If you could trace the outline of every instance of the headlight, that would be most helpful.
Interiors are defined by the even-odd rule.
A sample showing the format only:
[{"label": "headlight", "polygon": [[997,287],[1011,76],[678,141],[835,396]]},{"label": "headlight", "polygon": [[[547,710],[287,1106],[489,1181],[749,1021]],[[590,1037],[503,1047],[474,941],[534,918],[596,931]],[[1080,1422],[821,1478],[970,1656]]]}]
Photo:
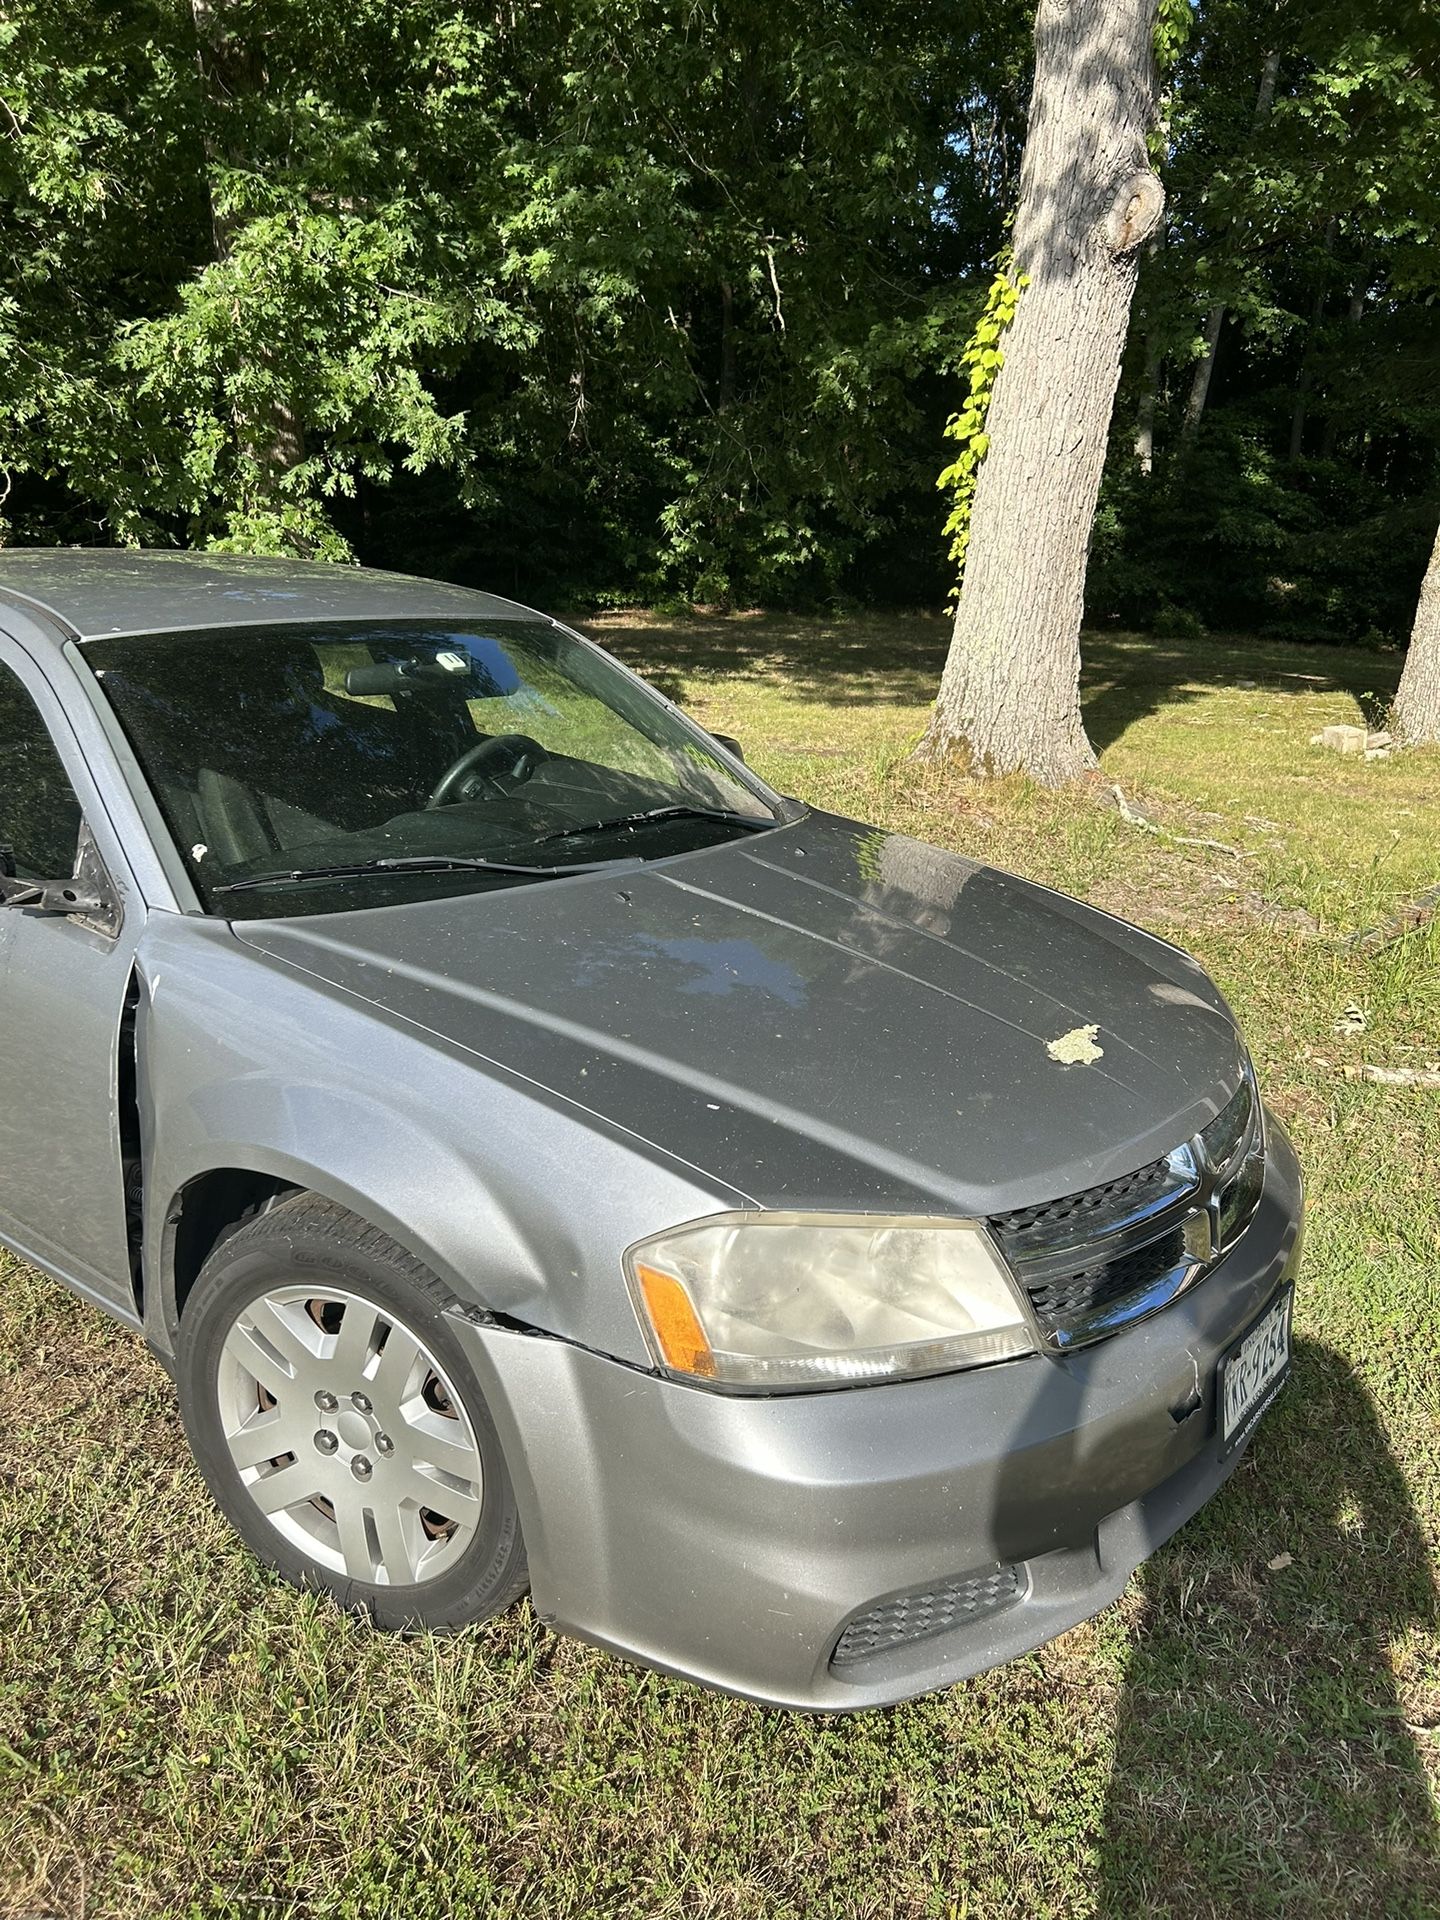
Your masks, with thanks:
[{"label": "headlight", "polygon": [[658,1365],[677,1375],[750,1388],[821,1387],[926,1374],[1002,1360],[1035,1351],[1030,1328],[1015,1287],[983,1229],[970,1222],[898,1216],[752,1212],[714,1216],[640,1242],[625,1255],[626,1274],[641,1324]]}]

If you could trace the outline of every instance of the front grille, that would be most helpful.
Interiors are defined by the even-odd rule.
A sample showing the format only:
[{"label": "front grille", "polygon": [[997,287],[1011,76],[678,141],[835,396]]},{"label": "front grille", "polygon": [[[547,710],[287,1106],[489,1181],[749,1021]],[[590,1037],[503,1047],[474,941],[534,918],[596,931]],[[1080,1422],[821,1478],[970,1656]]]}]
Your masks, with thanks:
[{"label": "front grille", "polygon": [[851,1621],[839,1638],[831,1660],[832,1667],[844,1667],[910,1643],[931,1638],[998,1612],[1019,1597],[1021,1586],[1019,1569],[1012,1565],[999,1565],[950,1580],[931,1590],[909,1594],[877,1606]]},{"label": "front grille", "polygon": [[[1127,1175],[1051,1201],[992,1216],[987,1222],[998,1246],[1024,1286],[1041,1326],[1056,1347],[1101,1337],[1129,1319],[1166,1303],[1243,1230],[1258,1199],[1263,1168],[1256,1103],[1248,1076],[1229,1102],[1195,1139]],[[1207,1226],[1206,1213],[1211,1207],[1218,1245]]]},{"label": "front grille", "polygon": [[1039,1318],[1048,1329],[1063,1331],[1072,1329],[1102,1308],[1150,1286],[1186,1258],[1184,1231],[1178,1227],[1130,1253],[1097,1264],[1065,1278],[1033,1284],[1026,1289]]},{"label": "front grille", "polygon": [[1172,1171],[1168,1156],[1107,1183],[1028,1208],[1022,1208],[994,1218],[990,1224],[1008,1240],[1017,1243],[1029,1238],[1038,1240],[1078,1225],[1106,1230],[1105,1223],[1117,1215],[1141,1209],[1173,1187]]},{"label": "front grille", "polygon": [[1144,1296],[1186,1261],[1183,1220],[1194,1211],[1200,1190],[1199,1168],[1189,1148],[1182,1148],[1130,1174],[1044,1205],[990,1217],[988,1224],[1000,1248],[1024,1286],[1040,1324],[1058,1346],[1074,1344],[1098,1318],[1097,1332],[1111,1330],[1107,1312],[1128,1298]]}]

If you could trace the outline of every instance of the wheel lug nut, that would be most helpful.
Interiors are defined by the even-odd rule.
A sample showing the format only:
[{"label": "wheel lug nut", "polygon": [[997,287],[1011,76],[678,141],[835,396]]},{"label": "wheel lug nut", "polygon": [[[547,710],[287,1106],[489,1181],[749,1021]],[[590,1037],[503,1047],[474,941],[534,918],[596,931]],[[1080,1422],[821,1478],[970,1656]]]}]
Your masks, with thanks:
[{"label": "wheel lug nut", "polygon": [[332,1432],[326,1429],[320,1429],[315,1436],[315,1447],[324,1454],[335,1454],[338,1444],[337,1436]]},{"label": "wheel lug nut", "polygon": [[320,1390],[314,1395],[315,1405],[323,1412],[332,1412],[336,1410],[338,1403],[336,1396],[328,1391]]},{"label": "wheel lug nut", "polygon": [[368,1414],[371,1410],[371,1401],[364,1393],[358,1391],[351,1394],[351,1402],[355,1410],[363,1414]]},{"label": "wheel lug nut", "polygon": [[395,1444],[388,1434],[382,1433],[376,1433],[374,1444],[377,1452],[384,1456],[392,1454]]},{"label": "wheel lug nut", "polygon": [[352,1473],[357,1480],[364,1481],[369,1479],[373,1471],[372,1464],[364,1455],[353,1458],[351,1465]]}]

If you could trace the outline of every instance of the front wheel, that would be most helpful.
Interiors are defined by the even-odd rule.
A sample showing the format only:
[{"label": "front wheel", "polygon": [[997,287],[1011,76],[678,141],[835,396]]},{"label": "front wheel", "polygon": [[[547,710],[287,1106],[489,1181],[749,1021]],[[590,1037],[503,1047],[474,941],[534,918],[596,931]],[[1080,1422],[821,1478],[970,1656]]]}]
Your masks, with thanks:
[{"label": "front wheel", "polygon": [[177,1370],[182,1413],[193,1450],[215,1498],[252,1550],[295,1584],[326,1589],[343,1605],[362,1605],[381,1627],[452,1630],[502,1611],[527,1585],[525,1554],[511,1481],[478,1382],[443,1313],[448,1296],[427,1269],[353,1214],[315,1195],[300,1195],[256,1217],[223,1241],[203,1267],[182,1319]]}]

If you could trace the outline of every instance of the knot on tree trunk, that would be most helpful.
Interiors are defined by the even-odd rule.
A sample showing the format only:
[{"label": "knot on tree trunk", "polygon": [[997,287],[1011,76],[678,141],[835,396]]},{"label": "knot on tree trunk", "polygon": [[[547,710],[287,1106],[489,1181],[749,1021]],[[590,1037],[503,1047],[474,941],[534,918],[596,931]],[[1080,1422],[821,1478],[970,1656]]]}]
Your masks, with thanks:
[{"label": "knot on tree trunk", "polygon": [[1119,258],[1133,253],[1151,237],[1159,225],[1165,205],[1165,193],[1159,178],[1150,169],[1142,169],[1128,176],[1118,187],[1102,225],[1102,232],[1107,247],[1112,256]]}]

